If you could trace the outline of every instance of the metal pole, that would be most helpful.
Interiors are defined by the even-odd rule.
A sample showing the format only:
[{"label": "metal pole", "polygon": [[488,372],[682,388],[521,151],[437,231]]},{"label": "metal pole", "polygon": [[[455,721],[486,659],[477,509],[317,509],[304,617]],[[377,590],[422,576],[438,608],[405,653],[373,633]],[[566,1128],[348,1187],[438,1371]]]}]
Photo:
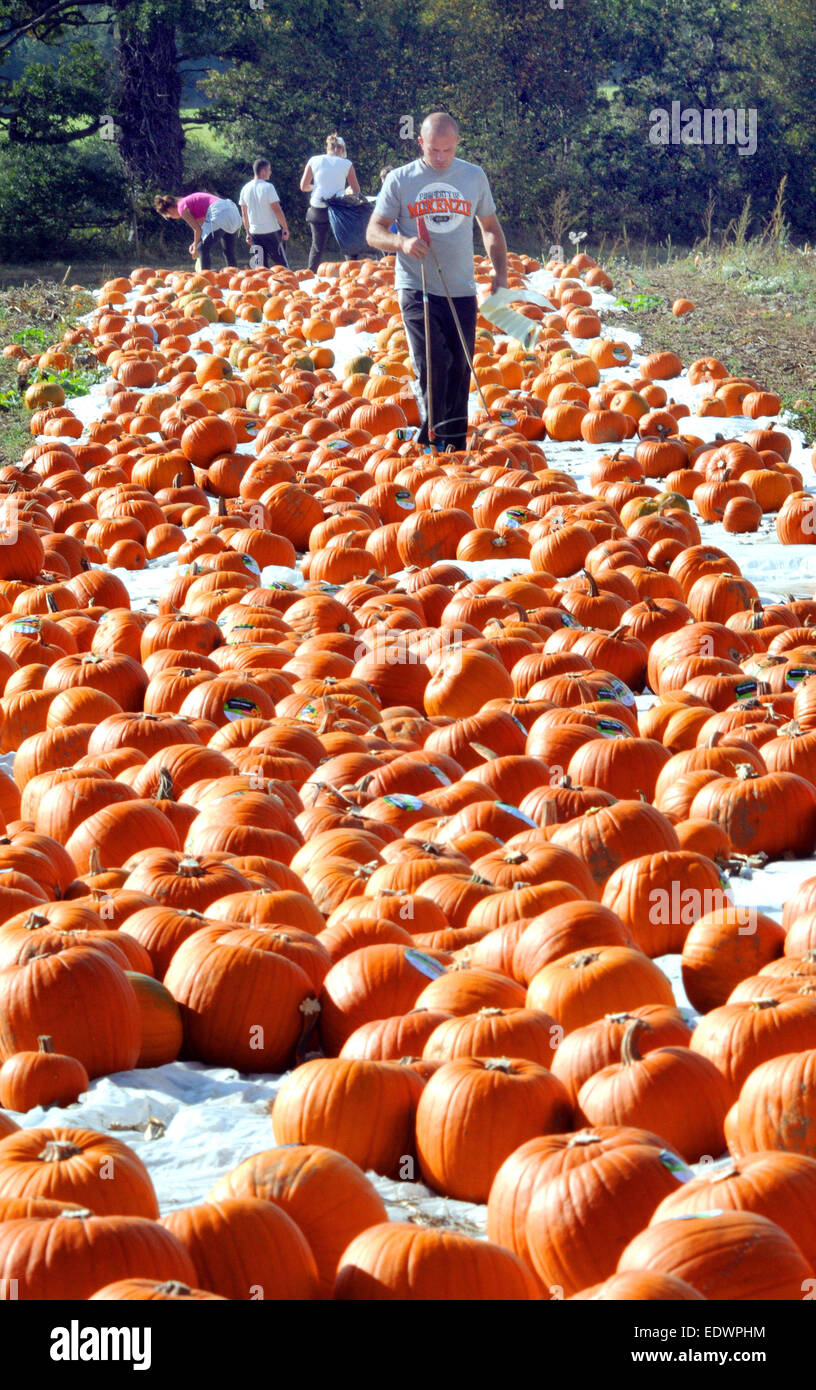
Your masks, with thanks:
[{"label": "metal pole", "polygon": [[435,436],[433,408],[432,370],[429,302],[426,281],[426,276],[424,260],[420,264],[421,271],[423,302],[425,347],[426,375],[427,388],[426,392],[427,430],[429,441],[432,451],[435,447]]},{"label": "metal pole", "polygon": [[[429,234],[427,239],[433,256],[436,268],[456,327],[460,342],[476,386],[476,390],[483,409],[490,419],[490,412],[484,397],[474,368],[471,354],[464,336],[462,328],[450,294],[432,241]],[[424,285],[424,266],[423,268],[423,287]]]}]

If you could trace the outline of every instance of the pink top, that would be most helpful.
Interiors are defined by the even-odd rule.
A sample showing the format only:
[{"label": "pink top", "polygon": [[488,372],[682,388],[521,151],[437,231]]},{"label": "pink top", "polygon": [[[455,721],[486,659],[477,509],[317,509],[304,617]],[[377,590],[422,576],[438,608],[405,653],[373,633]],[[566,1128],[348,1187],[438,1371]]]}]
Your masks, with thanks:
[{"label": "pink top", "polygon": [[204,192],[195,192],[178,199],[177,206],[180,214],[187,211],[197,220],[203,220],[210,205],[218,200],[217,196]]}]

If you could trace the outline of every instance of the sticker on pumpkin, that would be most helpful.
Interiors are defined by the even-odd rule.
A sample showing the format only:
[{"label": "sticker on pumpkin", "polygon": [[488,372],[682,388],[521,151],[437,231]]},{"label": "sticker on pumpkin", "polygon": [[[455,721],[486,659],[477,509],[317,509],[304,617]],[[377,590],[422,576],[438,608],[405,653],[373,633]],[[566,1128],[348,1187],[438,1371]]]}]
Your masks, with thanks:
[{"label": "sticker on pumpkin", "polygon": [[680,1182],[684,1183],[693,1180],[695,1176],[693,1169],[681,1158],[670,1150],[662,1150],[659,1155],[660,1161]]},{"label": "sticker on pumpkin", "polygon": [[35,620],[27,619],[17,619],[11,625],[13,631],[25,635],[39,635],[41,630],[40,626]]},{"label": "sticker on pumpkin", "polygon": [[423,805],[420,798],[410,794],[403,794],[396,793],[383,796],[385,803],[397,809],[404,810],[421,810]]},{"label": "sticker on pumpkin", "polygon": [[529,519],[530,514],[523,508],[516,508],[512,507],[505,510],[502,525],[509,529],[516,529],[524,525]]},{"label": "sticker on pumpkin", "polygon": [[326,447],[335,452],[343,452],[351,448],[351,443],[347,440],[329,440],[324,442]]},{"label": "sticker on pumpkin", "polygon": [[758,684],[756,680],[748,680],[739,683],[734,690],[735,699],[738,701],[750,699],[754,698],[757,694]]},{"label": "sticker on pumpkin", "polygon": [[316,719],[318,714],[317,708],[313,703],[309,703],[301,708],[296,717],[299,720]]},{"label": "sticker on pumpkin", "polygon": [[516,424],[516,416],[511,410],[502,410],[499,414],[499,419],[502,424],[508,425],[512,425]]},{"label": "sticker on pumpkin", "polygon": [[407,490],[401,489],[395,495],[395,500],[398,506],[405,510],[414,510],[416,504],[411,494]]},{"label": "sticker on pumpkin", "polygon": [[441,769],[434,765],[428,765],[430,771],[434,773],[441,785],[446,787],[451,785],[451,780]]},{"label": "sticker on pumpkin", "polygon": [[674,1216],[670,1219],[681,1221],[688,1220],[697,1220],[720,1217],[726,1214],[724,1209],[712,1209],[705,1211],[692,1213],[688,1213]]},{"label": "sticker on pumpkin", "polygon": [[786,673],[785,678],[785,682],[788,687],[795,688],[812,675],[816,673],[816,668],[803,666],[790,668]]},{"label": "sticker on pumpkin", "polygon": [[240,557],[246,569],[255,576],[260,577],[261,571],[257,561],[250,554],[242,553]]},{"label": "sticker on pumpkin", "polygon": [[293,592],[295,587],[295,586],[288,582],[284,581],[272,580],[266,587],[271,590],[285,592]]},{"label": "sticker on pumpkin", "polygon": [[223,712],[229,723],[248,716],[260,717],[259,707],[252,701],[244,698],[234,697],[224,701]]},{"label": "sticker on pumpkin", "polygon": [[413,441],[419,433],[421,427],[413,426],[406,426],[402,427],[398,427],[394,432],[396,439],[401,442],[406,442]]},{"label": "sticker on pumpkin", "polygon": [[621,703],[628,706],[635,706],[635,698],[633,693],[623,681],[616,677],[610,678],[610,687],[617,693],[614,697]]},{"label": "sticker on pumpkin", "polygon": [[437,960],[411,947],[405,950],[405,959],[419,971],[432,980],[445,973],[446,968]]}]

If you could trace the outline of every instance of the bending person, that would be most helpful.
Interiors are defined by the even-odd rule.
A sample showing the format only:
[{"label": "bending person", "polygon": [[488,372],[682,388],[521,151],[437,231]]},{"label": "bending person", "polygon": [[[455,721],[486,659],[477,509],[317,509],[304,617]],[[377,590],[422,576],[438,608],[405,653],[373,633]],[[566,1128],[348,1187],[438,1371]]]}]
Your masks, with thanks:
[{"label": "bending person", "polygon": [[236,204],[230,200],[202,191],[178,197],[171,195],[157,195],[154,201],[155,210],[166,219],[182,219],[192,228],[194,236],[189,248],[190,255],[199,260],[202,269],[211,269],[211,253],[217,242],[222,241],[226,266],[237,267],[237,236],[242,224],[241,214]]}]

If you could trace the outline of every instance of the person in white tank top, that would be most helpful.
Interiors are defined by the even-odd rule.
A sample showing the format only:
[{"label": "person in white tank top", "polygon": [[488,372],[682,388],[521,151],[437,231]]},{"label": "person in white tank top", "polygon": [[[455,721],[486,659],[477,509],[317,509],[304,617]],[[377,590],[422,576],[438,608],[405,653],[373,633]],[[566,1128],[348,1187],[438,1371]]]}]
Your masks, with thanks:
[{"label": "person in white tank top", "polygon": [[312,156],[306,164],[300,183],[301,191],[310,193],[310,203],[306,218],[311,230],[312,244],[307,265],[314,272],[322,259],[330,227],[326,201],[344,192],[347,187],[354,193],[359,193],[359,183],[351,161],[347,158],[345,142],[336,132],[326,138],[326,154]]}]

